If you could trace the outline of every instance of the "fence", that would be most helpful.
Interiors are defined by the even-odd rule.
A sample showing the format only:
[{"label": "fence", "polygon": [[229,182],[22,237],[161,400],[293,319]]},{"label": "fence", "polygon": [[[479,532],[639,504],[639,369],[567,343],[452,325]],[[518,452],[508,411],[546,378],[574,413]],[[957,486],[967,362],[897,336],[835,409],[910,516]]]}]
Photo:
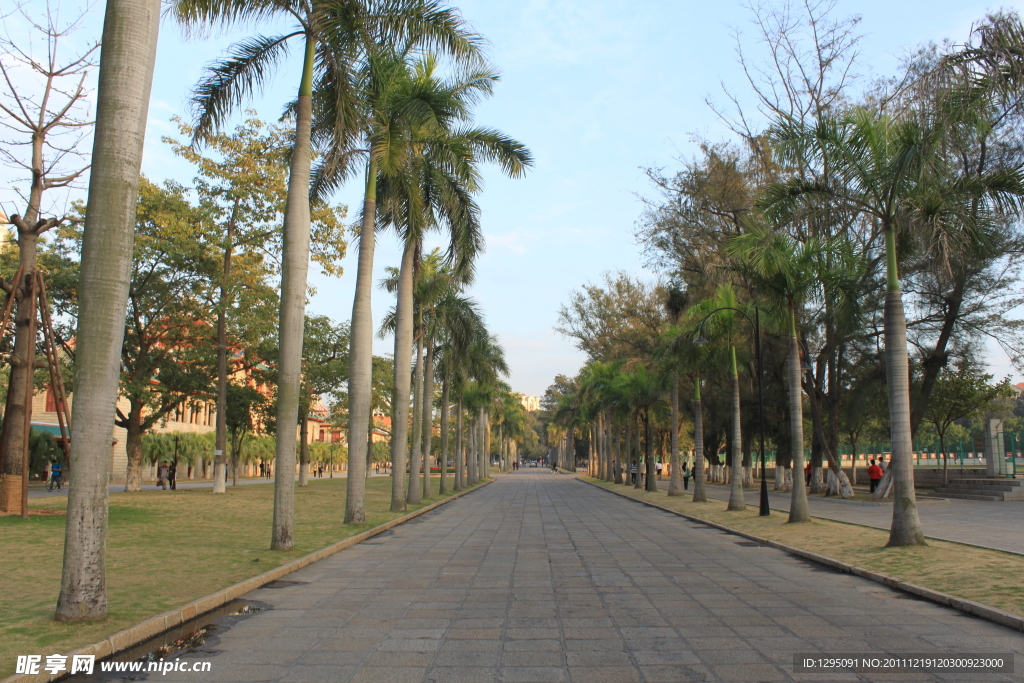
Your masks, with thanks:
[{"label": "fence", "polygon": [[[1024,466],[1024,431],[1011,432],[997,432],[996,437],[996,452],[1000,454],[995,463],[995,474],[1001,476],[1016,476],[1019,458]],[[959,439],[955,443],[947,443],[946,456],[949,467],[966,468],[987,467],[987,459],[982,438],[966,440]],[[840,447],[839,461],[842,467],[868,467],[872,459],[884,456],[887,462],[891,460],[891,446],[890,441],[854,446],[848,444]],[[925,469],[942,469],[944,457],[938,439],[932,443],[920,440],[913,443],[913,467]],[[775,468],[776,450],[765,449],[766,467]],[[807,447],[804,454],[805,462],[809,461],[812,451]],[[759,464],[759,457],[756,448],[752,454],[753,460]]]},{"label": "fence", "polygon": [[[995,474],[1001,476],[1016,476],[1019,462],[1024,466],[1024,431],[996,432],[996,452],[1003,455],[995,461]],[[949,467],[966,468],[988,467],[982,438],[964,440],[960,438],[954,443],[947,443],[945,456]],[[871,461],[885,455],[887,462],[892,460],[892,446],[889,441],[856,446],[856,454],[851,444],[840,445],[839,463],[844,467],[867,467]],[[943,453],[937,438],[934,442],[919,440],[913,442],[913,467],[923,469],[941,469],[943,465]],[[767,467],[775,467],[775,452],[765,449],[765,463]],[[811,459],[811,449],[804,449],[804,463]],[[758,455],[755,451],[753,458],[758,461]]]}]

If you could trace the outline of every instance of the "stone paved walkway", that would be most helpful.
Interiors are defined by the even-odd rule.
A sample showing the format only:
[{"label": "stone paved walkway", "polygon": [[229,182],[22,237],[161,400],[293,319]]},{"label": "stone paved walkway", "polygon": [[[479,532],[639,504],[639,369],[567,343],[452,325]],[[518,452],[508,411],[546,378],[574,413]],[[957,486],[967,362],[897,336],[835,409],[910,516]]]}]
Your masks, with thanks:
[{"label": "stone paved walkway", "polygon": [[212,659],[211,673],[157,676],[158,680],[372,683],[529,682],[608,683],[702,681],[1024,680],[1024,675],[825,674],[793,674],[793,653],[1015,652],[1018,672],[1024,672],[1024,635],[894,592],[877,584],[824,569],[769,548],[751,546],[742,539],[609,494],[564,475],[520,471],[395,529],[394,533],[348,549],[247,596],[273,608],[235,621],[188,658]]},{"label": "stone paved walkway", "polygon": [[[1024,501],[989,502],[948,499],[942,502],[920,501],[918,508],[922,526],[926,535],[935,538],[956,541],[1024,554]],[[888,530],[891,526],[892,502],[878,504],[851,502],[808,497],[812,516],[871,526]],[[773,510],[788,512],[790,504],[790,493],[774,493],[769,491],[770,505]],[[728,500],[730,488],[723,486],[707,485],[708,498]],[[756,488],[745,491],[745,500],[752,506],[759,506],[759,492]],[[659,487],[668,490],[668,479],[659,480]]]}]

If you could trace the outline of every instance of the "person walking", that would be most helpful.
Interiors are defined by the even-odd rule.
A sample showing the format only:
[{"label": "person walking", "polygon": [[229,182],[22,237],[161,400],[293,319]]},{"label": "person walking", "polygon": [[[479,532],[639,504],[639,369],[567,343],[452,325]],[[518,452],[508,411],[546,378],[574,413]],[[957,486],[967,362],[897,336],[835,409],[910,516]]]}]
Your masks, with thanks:
[{"label": "person walking", "polygon": [[887,468],[887,464],[885,460],[884,455],[880,455],[878,461],[878,465],[883,475]]},{"label": "person walking", "polygon": [[805,485],[809,486],[811,481],[812,469],[812,465],[809,459],[805,467]]},{"label": "person walking", "polygon": [[63,482],[62,479],[62,465],[59,460],[55,460],[50,467],[50,480],[48,488],[52,491],[55,486],[59,491],[62,487]]},{"label": "person walking", "polygon": [[688,467],[687,463],[684,462],[682,468],[682,475],[684,486],[684,490],[688,490],[688,484],[690,477],[690,471]]},{"label": "person walking", "polygon": [[176,474],[177,464],[176,462],[172,462],[167,471],[168,480],[171,490],[176,490]]},{"label": "person walking", "polygon": [[868,469],[868,473],[870,485],[870,492],[874,493],[883,475],[883,469],[876,463],[874,459],[871,459],[871,463]]},{"label": "person walking", "polygon": [[157,486],[163,489],[163,490],[167,490],[167,476],[168,470],[167,466],[165,462],[161,462],[158,467],[157,472]]}]

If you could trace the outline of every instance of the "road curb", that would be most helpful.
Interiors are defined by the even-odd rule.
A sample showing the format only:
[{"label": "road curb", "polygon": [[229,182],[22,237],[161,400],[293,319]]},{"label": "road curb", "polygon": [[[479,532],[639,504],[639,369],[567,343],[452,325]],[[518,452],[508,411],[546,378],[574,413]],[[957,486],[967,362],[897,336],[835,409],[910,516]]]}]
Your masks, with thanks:
[{"label": "road curb", "polygon": [[658,509],[686,519],[772,547],[792,555],[841,571],[865,578],[880,584],[1000,625],[1024,633],[1024,617],[979,603],[930,589],[825,556],[761,537],[701,518],[671,509],[651,502],[638,499],[577,477],[578,481],[642,505]]},{"label": "road curb", "polygon": [[[68,663],[73,655],[94,655],[98,661],[143,642],[161,633],[213,610],[280,578],[387,531],[401,524],[492,483],[491,479],[422,508],[293,560],[276,568],[191,602],[183,606],[152,617],[96,643],[85,646],[68,653]],[[48,683],[64,677],[67,673],[51,674],[44,672],[36,675],[16,674],[0,680],[0,683]]]}]

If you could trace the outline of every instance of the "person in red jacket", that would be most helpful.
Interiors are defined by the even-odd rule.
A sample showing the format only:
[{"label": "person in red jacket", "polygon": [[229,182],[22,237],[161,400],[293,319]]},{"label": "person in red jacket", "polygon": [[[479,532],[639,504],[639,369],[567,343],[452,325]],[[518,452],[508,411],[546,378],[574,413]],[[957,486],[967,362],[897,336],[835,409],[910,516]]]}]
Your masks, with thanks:
[{"label": "person in red jacket", "polygon": [[877,465],[874,459],[871,459],[871,464],[868,469],[868,474],[870,482],[870,490],[873,494],[877,486],[883,475],[882,468]]}]

